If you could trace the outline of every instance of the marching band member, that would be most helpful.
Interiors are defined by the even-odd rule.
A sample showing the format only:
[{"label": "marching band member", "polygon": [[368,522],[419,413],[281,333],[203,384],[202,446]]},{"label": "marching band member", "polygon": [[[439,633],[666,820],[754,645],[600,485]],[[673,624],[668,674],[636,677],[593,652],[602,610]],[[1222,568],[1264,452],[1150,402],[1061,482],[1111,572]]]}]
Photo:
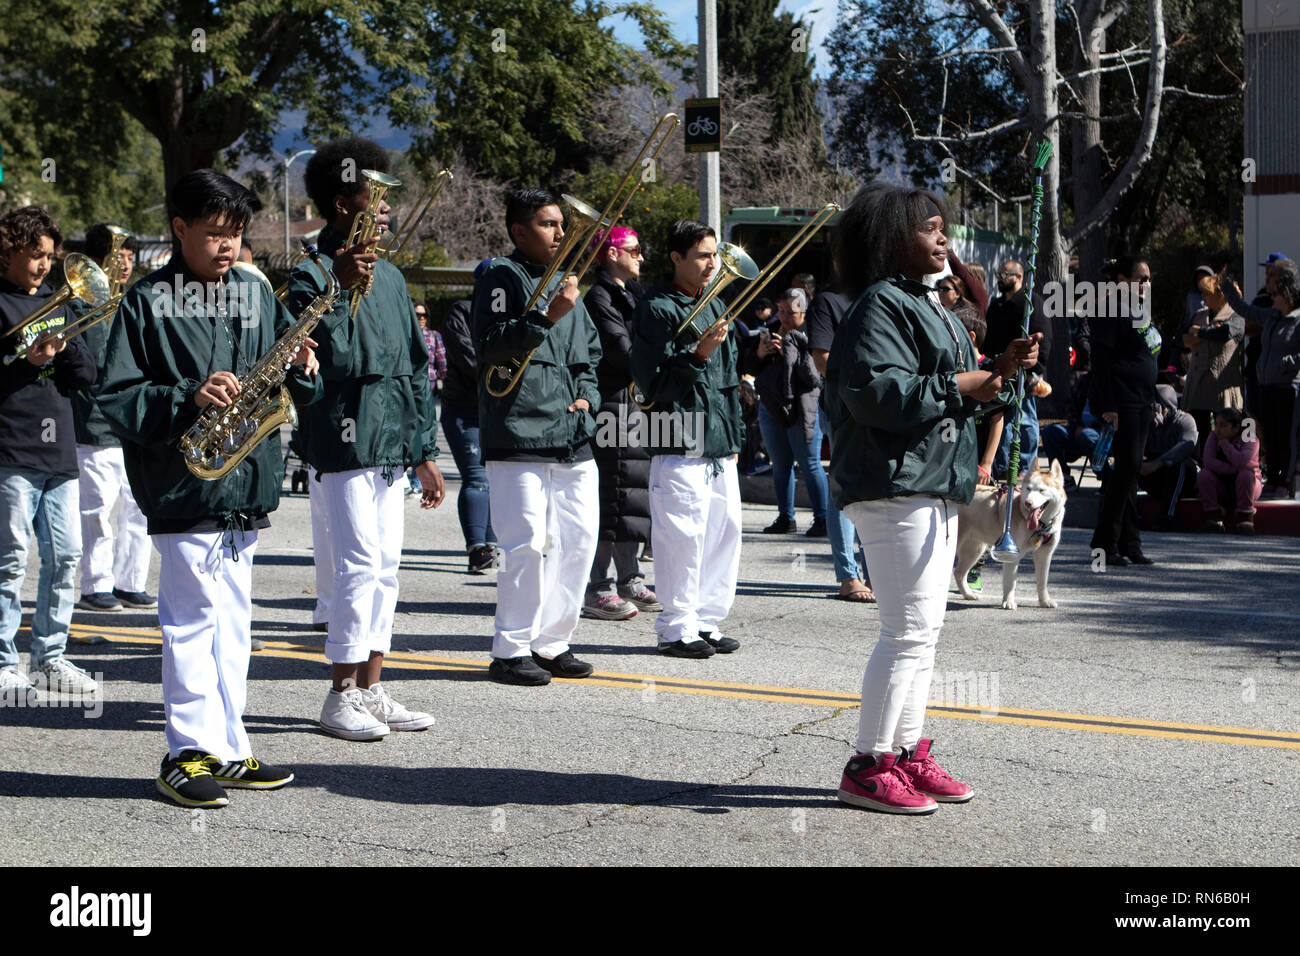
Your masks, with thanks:
[{"label": "marching band member", "polygon": [[[717,238],[711,227],[694,220],[680,220],[671,226],[667,242],[674,278],[654,285],[638,305],[631,355],[631,376],[662,421],[677,422],[681,427],[651,428],[650,503],[656,591],[664,609],[654,623],[660,653],[675,657],[704,658],[738,649],[739,641],[721,635],[717,625],[728,615],[735,596],[741,545],[741,506],[736,459],[745,433],[739,400],[738,349],[729,325],[718,325],[696,343],[679,345],[674,335],[716,271]],[[695,323],[701,328],[723,316],[725,305],[716,297],[706,305],[706,316]]]},{"label": "marching band member", "polygon": [[[121,445],[94,401],[92,388],[75,393],[72,397],[76,432],[83,552],[79,609],[98,611],[119,611],[123,605],[135,609],[156,608],[157,600],[145,591],[150,559],[146,520],[131,492],[126,475]],[[111,320],[87,327],[81,336],[102,374]],[[112,236],[106,224],[99,224],[88,229],[85,252],[96,262],[102,262],[111,247]],[[121,288],[125,289],[133,269],[134,252],[126,246],[120,250],[120,264],[110,263],[108,268],[120,268]],[[110,516],[120,500],[121,504],[115,536]]]},{"label": "marching band member", "polygon": [[[299,439],[318,485],[310,492],[324,511],[329,530],[314,542],[317,563],[333,569],[325,654],[333,665],[333,680],[318,722],[327,733],[349,740],[375,740],[393,731],[420,731],[432,726],[435,718],[397,703],[380,682],[383,657],[390,650],[398,593],[398,574],[404,535],[404,474],[414,464],[422,489],[421,507],[436,507],[444,497],[443,477],[435,463],[437,422],[428,373],[429,355],[401,272],[362,243],[343,249],[356,217],[371,204],[367,181],[353,173],[364,168],[384,172],[390,167],[387,153],[375,142],[352,137],[327,143],[309,160],[305,175],[306,190],[326,222],[317,245],[345,289],[373,275],[374,283],[353,320],[345,295],[315,328],[323,398],[302,411]],[[325,280],[313,262],[303,262],[290,273],[289,306],[296,314],[325,289]],[[383,200],[373,212],[382,228],[388,224],[389,205]]]},{"label": "marching band member", "polygon": [[515,248],[510,255],[495,259],[475,287],[472,312],[480,372],[521,359],[536,349],[517,386],[503,397],[492,397],[482,376],[479,385],[480,444],[488,478],[490,509],[502,559],[498,580],[490,679],[509,685],[543,685],[553,677],[586,678],[593,666],[574,658],[568,642],[577,624],[594,555],[599,522],[598,471],[591,448],[600,396],[595,370],[601,356],[598,334],[579,295],[576,278],[566,277],[545,311],[522,312],[538,281],[558,251],[564,231],[558,199],[545,189],[522,189],[507,196],[506,225]]},{"label": "marching band member", "polygon": [[[69,321],[65,304],[30,325],[21,333],[0,338],[4,353],[11,355],[32,342],[23,360],[0,366],[0,702],[21,696],[30,700],[32,686],[57,692],[93,693],[98,687],[90,676],[64,657],[75,597],[74,575],[81,550],[74,426],[69,393],[95,384],[96,364],[79,336],[60,343],[48,335]],[[44,282],[63,235],[45,209],[29,205],[0,217],[0,333],[7,333],[46,303],[56,293]],[[33,530],[41,559],[28,676],[19,673],[15,639],[22,620],[21,592]]]},{"label": "marching band member", "polygon": [[[226,476],[206,482],[190,473],[176,444],[208,406],[227,407],[239,392],[241,379],[293,322],[264,281],[232,269],[251,213],[252,194],[240,184],[209,168],[180,176],[167,195],[174,241],[171,260],[128,290],[110,330],[104,378],[96,399],[122,444],[126,473],[160,558],[158,609],[162,633],[162,680],[168,750],[155,785],[160,794],[185,807],[219,807],[229,803],[224,788],[275,789],[292,782],[292,772],[255,760],[243,722],[250,656],[252,567],[258,536],[277,506],[284,473],[278,442],[263,441]],[[289,374],[285,382],[298,401],[309,402],[319,393],[310,339],[292,360],[306,369]]]},{"label": "marching band member", "polygon": [[834,432],[831,469],[840,505],[857,527],[880,612],[880,635],[865,669],[856,753],[844,767],[838,797],[851,805],[890,813],[919,814],[935,812],[939,802],[966,802],[975,792],[940,768],[921,732],[958,537],[957,504],[970,503],[974,494],[977,456],[974,419],[980,403],[1011,400],[1009,380],[1019,366],[1031,367],[1038,361],[1038,337],[1012,339],[988,371],[979,369],[970,336],[921,280],[944,270],[947,253],[943,201],[929,191],[874,183],[858,192],[836,227],[834,246],[838,276],[856,301],[837,330],[826,367],[827,410]]}]

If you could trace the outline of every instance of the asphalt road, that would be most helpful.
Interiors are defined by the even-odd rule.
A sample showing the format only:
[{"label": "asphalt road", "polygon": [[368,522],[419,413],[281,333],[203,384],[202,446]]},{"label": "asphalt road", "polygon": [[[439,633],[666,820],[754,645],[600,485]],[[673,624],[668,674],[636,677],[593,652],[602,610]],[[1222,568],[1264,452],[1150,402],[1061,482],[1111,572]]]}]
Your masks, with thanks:
[{"label": "asphalt road", "polygon": [[[1037,608],[1030,574],[1019,589],[1020,611],[1004,612],[991,597],[974,606],[952,594],[926,730],[943,765],[978,791],[974,801],[915,820],[839,806],[834,793],[857,730],[856,694],[879,621],[874,608],[835,601],[827,542],[757,533],[773,517],[770,507],[746,506],[740,592],[724,631],[743,642],[738,653],[697,662],[658,657],[647,614],[619,624],[583,620],[573,641],[576,654],[597,666],[595,679],[513,689],[486,681],[495,579],[467,576],[450,480],[448,504],[430,514],[409,498],[400,600],[387,685],[394,697],[438,717],[433,729],[365,745],[329,738],[315,728],[329,675],[310,618],[313,582],[307,500],[287,495],[260,542],[254,573],[254,633],[272,645],[252,658],[246,721],[260,759],[293,767],[296,783],[273,794],[232,790],[229,807],[204,813],[177,808],[154,795],[153,780],[164,751],[157,618],[149,613],[76,614],[74,630],[108,636],[105,646],[73,645],[69,656],[103,679],[102,705],[0,709],[0,864],[173,864],[195,850],[213,864],[886,864],[1240,865],[1300,863],[1300,676],[1299,539],[1151,535],[1143,540],[1157,566],[1093,573],[1087,553],[1088,531],[1066,528],[1052,574],[1055,610]],[[34,564],[23,594],[35,600]]]}]

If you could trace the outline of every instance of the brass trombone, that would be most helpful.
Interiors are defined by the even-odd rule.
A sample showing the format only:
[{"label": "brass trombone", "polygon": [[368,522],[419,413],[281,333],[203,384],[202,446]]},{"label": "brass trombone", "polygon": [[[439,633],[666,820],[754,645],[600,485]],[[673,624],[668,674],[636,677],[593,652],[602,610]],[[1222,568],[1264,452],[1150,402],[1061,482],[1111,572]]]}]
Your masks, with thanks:
[{"label": "brass trombone", "polygon": [[397,231],[393,234],[386,247],[378,250],[381,257],[392,261],[411,236],[415,234],[416,228],[438,197],[443,188],[455,178],[449,169],[442,169],[429,184]]},{"label": "brass trombone", "polygon": [[[103,269],[89,257],[80,253],[71,253],[64,260],[64,288],[50,298],[47,302],[5,333],[4,337],[20,335],[47,315],[73,298],[80,299],[97,311],[109,301],[109,280]],[[4,364],[8,365],[26,354],[39,338],[13,354],[5,357]],[[73,324],[84,330],[84,324],[89,315]],[[58,333],[60,340],[70,337],[61,329]]]},{"label": "brass trombone", "polygon": [[[619,220],[638,187],[637,174],[647,161],[654,163],[680,121],[676,113],[668,112],[661,117],[632,161],[627,172],[602,212],[570,195],[564,194],[561,199],[570,209],[570,230],[566,232],[557,251],[524,307],[523,315],[536,308],[545,311],[549,306],[551,299],[572,274],[580,281],[595,259],[605,236]],[[512,358],[508,366],[490,366],[485,373],[485,388],[492,397],[504,397],[516,387],[536,350],[532,349],[522,360]],[[551,283],[558,273],[562,281],[551,289]]]},{"label": "brass trombone", "polygon": [[[695,323],[710,303],[725,287],[738,278],[753,282],[760,274],[759,268],[750,256],[738,245],[727,242],[719,242],[717,252],[720,268],[674,333],[672,339],[677,340],[689,329],[692,342],[698,342],[720,325],[728,324],[734,316],[734,309],[725,310],[723,315],[702,328],[697,327]],[[643,402],[644,397],[634,382],[628,386],[629,395],[637,406],[647,410],[654,406],[654,402]]]},{"label": "brass trombone", "polygon": [[731,305],[725,315],[728,323],[738,317],[755,297],[798,252],[827,221],[840,211],[841,207],[836,202],[828,202],[801,228],[773,258],[751,284]]}]

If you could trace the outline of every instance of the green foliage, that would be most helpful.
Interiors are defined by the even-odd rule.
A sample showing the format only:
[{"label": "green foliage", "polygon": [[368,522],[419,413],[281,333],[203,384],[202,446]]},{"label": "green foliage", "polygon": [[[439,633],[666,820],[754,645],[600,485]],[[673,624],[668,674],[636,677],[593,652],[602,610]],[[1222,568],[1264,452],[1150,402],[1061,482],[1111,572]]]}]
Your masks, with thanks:
[{"label": "green foliage", "polygon": [[724,71],[731,70],[746,78],[756,90],[771,96],[773,105],[772,133],[776,140],[820,130],[820,120],[815,103],[817,85],[812,76],[814,58],[808,51],[812,25],[800,21],[790,12],[776,12],[780,0],[717,0],[719,68]]},{"label": "green foliage", "polygon": [[677,63],[687,51],[672,39],[669,25],[650,3],[559,0],[490,0],[440,8],[437,21],[426,35],[427,56],[439,68],[430,95],[437,117],[429,134],[418,137],[416,151],[444,158],[459,150],[474,167],[498,179],[522,185],[553,185],[573,172],[584,173],[618,154],[612,146],[599,153],[591,147],[594,99],[614,88],[644,83],[661,96],[671,91],[647,59],[613,38],[612,28],[600,26],[601,19],[621,13],[639,24],[650,56]]},{"label": "green foliage", "polygon": [[[696,189],[682,184],[657,181],[648,183],[639,183],[618,224],[635,229],[645,251],[645,260],[642,266],[642,279],[645,285],[672,271],[665,245],[670,224],[680,219],[698,216],[699,198]],[[626,172],[625,168],[604,167],[577,178],[571,190],[575,196],[603,210]]]}]

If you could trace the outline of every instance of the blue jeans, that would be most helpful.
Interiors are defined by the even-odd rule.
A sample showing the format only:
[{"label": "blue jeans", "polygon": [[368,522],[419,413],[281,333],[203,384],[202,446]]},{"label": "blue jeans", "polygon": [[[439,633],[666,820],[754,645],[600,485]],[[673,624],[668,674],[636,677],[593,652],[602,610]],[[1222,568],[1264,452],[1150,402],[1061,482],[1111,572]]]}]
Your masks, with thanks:
[{"label": "blue jeans", "polygon": [[[1020,430],[1020,470],[1022,474],[1031,469],[1036,469],[1039,447],[1039,428],[1036,403],[1036,398],[1032,395],[1027,395],[1024,402]],[[1008,468],[1015,412],[1015,408],[1009,407],[1004,418],[1004,428],[1000,444],[994,458],[993,473],[996,478],[1005,478]]]},{"label": "blue jeans", "polygon": [[1066,425],[1052,424],[1041,430],[1041,444],[1043,452],[1050,461],[1059,461],[1063,470],[1072,462],[1081,457],[1089,455],[1096,443],[1100,433],[1096,428],[1083,427],[1076,438],[1071,436]]},{"label": "blue jeans", "polygon": [[798,459],[809,493],[815,520],[825,520],[827,514],[828,492],[827,479],[820,460],[822,433],[819,420],[815,425],[812,443],[805,441],[802,424],[786,427],[780,424],[768,409],[760,403],[758,420],[764,443],[773,466],[772,473],[777,503],[781,515],[793,519],[795,494],[794,477],[794,462]]},{"label": "blue jeans", "polygon": [[0,666],[17,665],[18,655],[15,638],[22,619],[21,591],[26,572],[31,531],[36,533],[40,565],[35,612],[32,621],[31,663],[34,668],[64,655],[75,599],[75,573],[81,554],[78,478],[0,467]]},{"label": "blue jeans", "polygon": [[[828,530],[837,583],[863,576],[855,557],[855,547],[856,531],[851,520],[836,507],[830,492],[828,478],[827,517]],[[824,434],[830,434],[829,424],[824,409],[819,407],[819,426]]]},{"label": "blue jeans", "polygon": [[457,502],[458,516],[468,550],[497,542],[491,527],[488,482],[481,456],[477,411],[448,407],[444,403],[441,420],[442,428],[461,477],[461,487]]}]

